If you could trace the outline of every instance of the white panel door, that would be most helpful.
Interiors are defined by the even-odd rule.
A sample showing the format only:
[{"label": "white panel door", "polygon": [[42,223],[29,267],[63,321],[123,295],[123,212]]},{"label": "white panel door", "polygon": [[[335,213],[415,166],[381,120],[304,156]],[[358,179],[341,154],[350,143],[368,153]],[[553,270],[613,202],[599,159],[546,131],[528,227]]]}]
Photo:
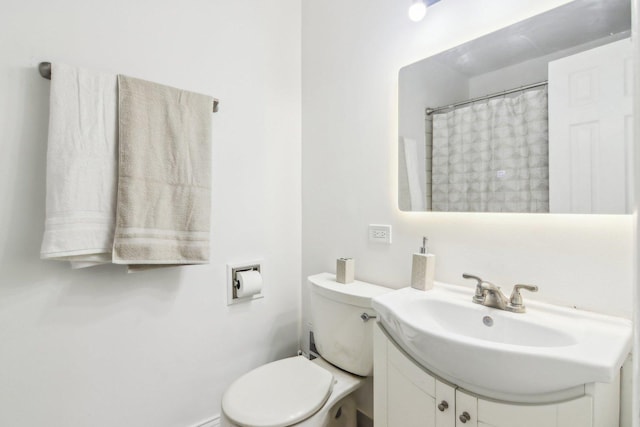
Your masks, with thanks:
[{"label": "white panel door", "polygon": [[549,169],[550,213],[631,213],[631,185],[632,97],[633,77],[631,40],[624,39],[549,63]]}]

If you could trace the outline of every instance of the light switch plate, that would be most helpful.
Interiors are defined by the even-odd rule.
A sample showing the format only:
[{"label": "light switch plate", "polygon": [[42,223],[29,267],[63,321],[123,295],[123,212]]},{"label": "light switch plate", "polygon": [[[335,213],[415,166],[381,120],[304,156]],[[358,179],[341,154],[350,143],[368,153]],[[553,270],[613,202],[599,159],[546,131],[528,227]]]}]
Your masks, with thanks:
[{"label": "light switch plate", "polygon": [[392,229],[391,225],[373,224],[369,224],[369,241],[374,242],[390,244],[392,243]]}]

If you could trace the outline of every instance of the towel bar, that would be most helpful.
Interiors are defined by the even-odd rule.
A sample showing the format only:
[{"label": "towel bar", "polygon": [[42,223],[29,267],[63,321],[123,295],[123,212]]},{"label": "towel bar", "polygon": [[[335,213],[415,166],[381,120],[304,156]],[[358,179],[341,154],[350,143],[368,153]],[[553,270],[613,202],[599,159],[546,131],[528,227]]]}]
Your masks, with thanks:
[{"label": "towel bar", "polygon": [[[49,62],[41,62],[38,67],[39,72],[42,77],[46,79],[51,80],[51,63]],[[219,103],[218,99],[214,98],[213,101],[213,113],[218,112]]]}]

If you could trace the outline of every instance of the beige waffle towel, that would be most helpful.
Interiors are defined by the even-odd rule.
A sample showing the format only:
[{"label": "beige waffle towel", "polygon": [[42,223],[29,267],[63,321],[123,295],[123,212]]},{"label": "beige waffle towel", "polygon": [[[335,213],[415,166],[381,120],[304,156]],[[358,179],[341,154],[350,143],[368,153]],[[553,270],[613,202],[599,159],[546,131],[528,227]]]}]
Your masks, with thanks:
[{"label": "beige waffle towel", "polygon": [[131,270],[146,269],[154,266],[209,263],[211,130],[211,109],[213,98],[121,75],[118,78],[119,100],[119,173],[117,201],[116,227],[113,249],[113,263],[128,264]]}]

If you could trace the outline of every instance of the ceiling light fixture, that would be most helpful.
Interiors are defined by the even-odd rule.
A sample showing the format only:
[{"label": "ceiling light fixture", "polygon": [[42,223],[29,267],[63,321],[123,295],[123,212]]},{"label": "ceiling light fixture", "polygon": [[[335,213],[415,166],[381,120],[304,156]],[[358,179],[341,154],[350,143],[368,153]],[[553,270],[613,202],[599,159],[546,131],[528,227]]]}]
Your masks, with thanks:
[{"label": "ceiling light fixture", "polygon": [[426,15],[427,7],[433,5],[441,0],[412,0],[412,4],[409,8],[408,14],[410,19],[415,22],[421,21]]},{"label": "ceiling light fixture", "polygon": [[417,22],[421,21],[425,16],[427,7],[424,0],[413,0],[408,12],[409,17],[412,21]]}]

